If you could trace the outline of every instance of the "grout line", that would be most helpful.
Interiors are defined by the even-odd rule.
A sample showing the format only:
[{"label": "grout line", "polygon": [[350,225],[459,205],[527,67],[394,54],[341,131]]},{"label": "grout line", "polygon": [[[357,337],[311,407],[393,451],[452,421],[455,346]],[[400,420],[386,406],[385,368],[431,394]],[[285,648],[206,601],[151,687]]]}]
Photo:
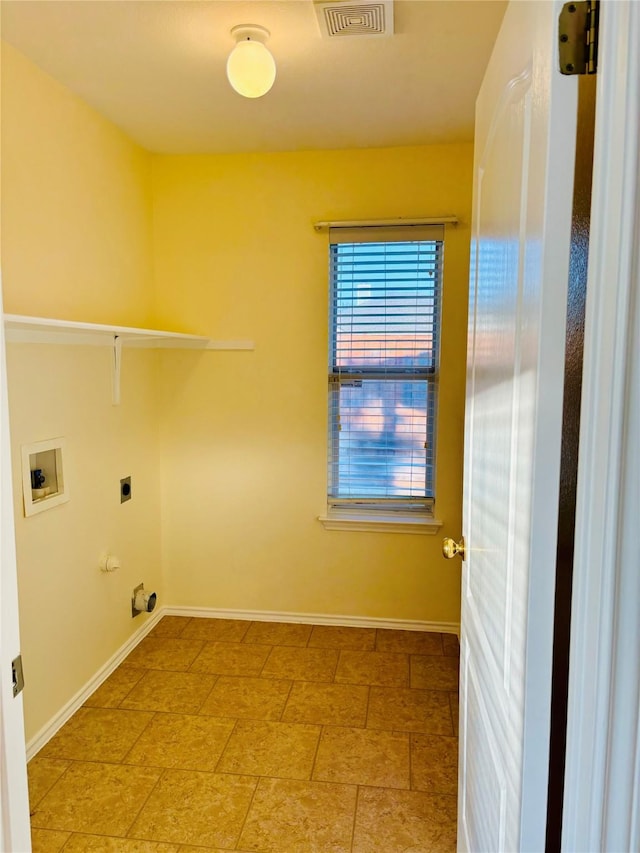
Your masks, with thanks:
[{"label": "grout line", "polygon": [[370,705],[371,689],[371,685],[367,685],[367,698],[365,715],[365,719],[364,728],[368,730],[369,713]]},{"label": "grout line", "polygon": [[359,803],[360,797],[360,792],[361,786],[357,784],[356,789],[356,799],[354,811],[352,827],[351,836],[351,842],[350,849],[352,853],[355,842],[355,836],[357,817]]},{"label": "grout line", "polygon": [[336,679],[338,671],[342,657],[343,650],[338,648],[338,654],[333,674],[332,679],[330,683],[344,683],[342,682],[337,682]]},{"label": "grout line", "polygon": [[[230,741],[232,737],[236,732],[238,727],[238,723],[240,722],[239,718],[234,718],[234,724],[228,736],[223,749],[221,752],[217,762],[213,771],[214,773],[223,772],[219,770],[219,767]],[[233,774],[236,775],[245,775],[243,774]]]},{"label": "grout line", "polygon": [[294,681],[290,679],[289,688],[286,698],[283,704],[281,712],[279,716],[278,721],[283,722],[284,714],[290,698],[293,687]]},{"label": "grout line", "polygon": [[[194,715],[199,716],[201,715],[201,709],[202,709],[213,692],[218,682],[220,675],[216,674],[210,674],[213,678],[213,682],[211,688],[204,698],[199,704],[197,709],[194,713]],[[202,714],[202,716],[218,716],[216,715],[210,715]]]},{"label": "grout line", "polygon": [[[248,620],[246,629],[240,642],[246,645],[253,645],[247,641],[247,637],[252,627],[252,626],[257,623],[253,620]],[[242,621],[240,620],[233,620],[236,621]]]},{"label": "grout line", "polygon": [[[156,716],[156,712],[151,712],[151,717],[144,728],[142,730],[123,757],[119,760],[120,765],[127,764],[126,760],[139,741],[143,735],[152,724]],[[144,711],[139,713],[145,713]]]},{"label": "grout line", "polygon": [[[239,720],[237,718],[234,720],[234,724],[229,733],[226,740],[223,748],[220,753],[220,755],[213,771],[210,771],[215,773],[219,772],[218,768],[225,752],[231,739],[231,738],[236,731]],[[237,775],[243,775],[242,773]]]},{"label": "grout line", "polygon": [[276,647],[275,645],[271,645],[270,650],[263,663],[259,671],[255,677],[263,677],[263,673],[265,668],[271,657]]},{"label": "grout line", "polygon": [[68,764],[58,778],[53,782],[42,796],[33,804],[29,804],[31,818],[33,816],[44,799],[63,778],[65,776],[72,765],[72,760],[68,759],[46,759],[49,760],[55,760],[68,761]]},{"label": "grout line", "polygon": [[257,776],[256,784],[252,795],[245,815],[236,840],[234,844],[234,849],[238,849],[238,845],[244,831],[248,817],[253,806],[253,805],[261,778],[267,778]]},{"label": "grout line", "polygon": [[413,747],[414,733],[408,732],[409,746],[409,789],[410,791],[414,790],[413,785],[413,777],[412,773],[413,767]]},{"label": "grout line", "polygon": [[322,723],[318,726],[319,730],[319,733],[313,760],[312,762],[310,774],[309,781],[313,781],[314,772],[320,745],[321,740],[324,733],[325,727]]},{"label": "grout line", "polygon": [[[139,684],[141,680],[145,677],[147,670],[140,669],[140,674],[138,678],[125,695],[120,700],[116,706],[110,705],[97,705],[91,706],[87,705],[87,701],[89,701],[113,675],[120,670],[121,664],[92,694],[88,698],[81,707],[84,708],[98,708],[106,710],[116,708],[120,709],[122,704]],[[125,672],[127,669],[125,666]]]},{"label": "grout line", "polygon": [[125,838],[131,838],[129,834],[138,818],[146,806],[150,798],[161,782],[167,771],[166,768],[161,771],[155,784],[153,785],[139,810],[135,814],[125,833]]},{"label": "grout line", "polygon": [[63,853],[64,850],[67,845],[71,840],[74,834],[77,834],[71,831],[68,837],[65,841],[63,845],[60,849],[59,853]]},{"label": "grout line", "polygon": [[[245,629],[241,637],[237,642],[243,643],[250,629],[250,628],[253,623],[252,621],[247,621],[245,625]],[[235,622],[241,621],[239,620],[231,620]]]},{"label": "grout line", "polygon": [[342,650],[338,649],[332,650],[324,650],[325,652],[330,651],[337,651],[332,677],[330,681],[325,683],[337,683],[336,678],[340,662]]}]

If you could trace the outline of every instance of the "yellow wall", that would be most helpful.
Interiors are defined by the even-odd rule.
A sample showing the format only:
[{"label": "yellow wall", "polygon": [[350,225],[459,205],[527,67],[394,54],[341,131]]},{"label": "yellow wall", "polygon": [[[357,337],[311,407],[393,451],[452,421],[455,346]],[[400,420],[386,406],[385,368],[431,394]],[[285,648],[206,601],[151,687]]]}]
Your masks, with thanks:
[{"label": "yellow wall", "polygon": [[326,508],[327,237],[314,232],[312,222],[324,219],[364,219],[456,213],[464,222],[446,235],[439,423],[437,451],[437,514],[444,522],[443,534],[460,534],[464,381],[472,145],[452,145],[401,149],[283,153],[262,155],[154,156],[154,255],[157,323],[222,338],[253,338],[256,352],[163,357],[163,546],[171,602],[177,605],[315,613],[448,622],[459,621],[459,568],[442,561],[439,536],[326,531],[316,519]]},{"label": "yellow wall", "polygon": [[[110,350],[104,348],[10,344],[7,348],[22,646],[26,682],[24,701],[28,740],[54,716],[148,617],[130,618],[130,592],[141,579],[165,601],[160,567],[158,446],[157,355],[148,352],[124,353],[121,407],[111,406]],[[10,47],[2,46],[2,263],[5,311],[92,321],[143,324],[149,319],[152,298],[150,157],[115,128]],[[20,478],[20,445],[63,435],[68,443],[65,469],[71,501],[30,518],[23,517]],[[100,553],[108,548],[122,559],[122,570],[105,576],[98,568]],[[133,499],[119,504],[119,478],[133,475]]]},{"label": "yellow wall", "polygon": [[8,313],[29,314],[90,322],[142,325],[149,321],[151,300],[150,156],[113,125],[3,41],[2,46],[2,198],[3,278],[4,310]]}]

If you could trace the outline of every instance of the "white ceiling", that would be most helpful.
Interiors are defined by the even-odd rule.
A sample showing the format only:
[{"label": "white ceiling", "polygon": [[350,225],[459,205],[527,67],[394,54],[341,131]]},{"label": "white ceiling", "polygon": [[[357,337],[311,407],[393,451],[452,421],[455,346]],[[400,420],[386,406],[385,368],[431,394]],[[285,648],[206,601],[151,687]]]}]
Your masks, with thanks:
[{"label": "white ceiling", "polygon": [[[331,148],[359,148],[470,141],[473,135],[474,101],[507,3],[502,0],[394,0],[395,34],[391,37],[321,37],[312,0],[39,0],[2,0],[2,37],[120,127],[140,145],[154,152],[175,153],[297,150]],[[237,95],[226,82],[225,63],[234,43],[229,29],[243,23],[261,24],[272,32],[268,44],[279,68],[274,88],[261,99],[249,100]]]}]

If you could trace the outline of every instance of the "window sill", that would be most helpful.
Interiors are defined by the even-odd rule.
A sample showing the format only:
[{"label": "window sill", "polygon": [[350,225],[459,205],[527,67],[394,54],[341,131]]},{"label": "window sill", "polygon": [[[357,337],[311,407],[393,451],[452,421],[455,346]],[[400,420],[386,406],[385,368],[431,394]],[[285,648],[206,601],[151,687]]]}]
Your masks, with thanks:
[{"label": "window sill", "polygon": [[362,513],[358,514],[354,513],[347,515],[325,515],[317,518],[326,530],[337,530],[357,532],[371,532],[404,533],[424,535],[434,535],[443,527],[443,522],[429,517],[421,516],[417,517],[384,515],[377,517]]}]

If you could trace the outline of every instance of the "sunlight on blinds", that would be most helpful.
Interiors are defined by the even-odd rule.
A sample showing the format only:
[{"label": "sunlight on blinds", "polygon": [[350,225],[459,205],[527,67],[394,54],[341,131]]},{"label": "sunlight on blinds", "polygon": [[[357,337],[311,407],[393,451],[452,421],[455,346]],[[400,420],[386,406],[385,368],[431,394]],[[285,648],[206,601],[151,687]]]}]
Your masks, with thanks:
[{"label": "sunlight on blinds", "polygon": [[443,242],[439,240],[331,243],[330,363],[329,368],[329,500],[375,502],[391,500],[423,510],[434,490],[436,383]]}]

